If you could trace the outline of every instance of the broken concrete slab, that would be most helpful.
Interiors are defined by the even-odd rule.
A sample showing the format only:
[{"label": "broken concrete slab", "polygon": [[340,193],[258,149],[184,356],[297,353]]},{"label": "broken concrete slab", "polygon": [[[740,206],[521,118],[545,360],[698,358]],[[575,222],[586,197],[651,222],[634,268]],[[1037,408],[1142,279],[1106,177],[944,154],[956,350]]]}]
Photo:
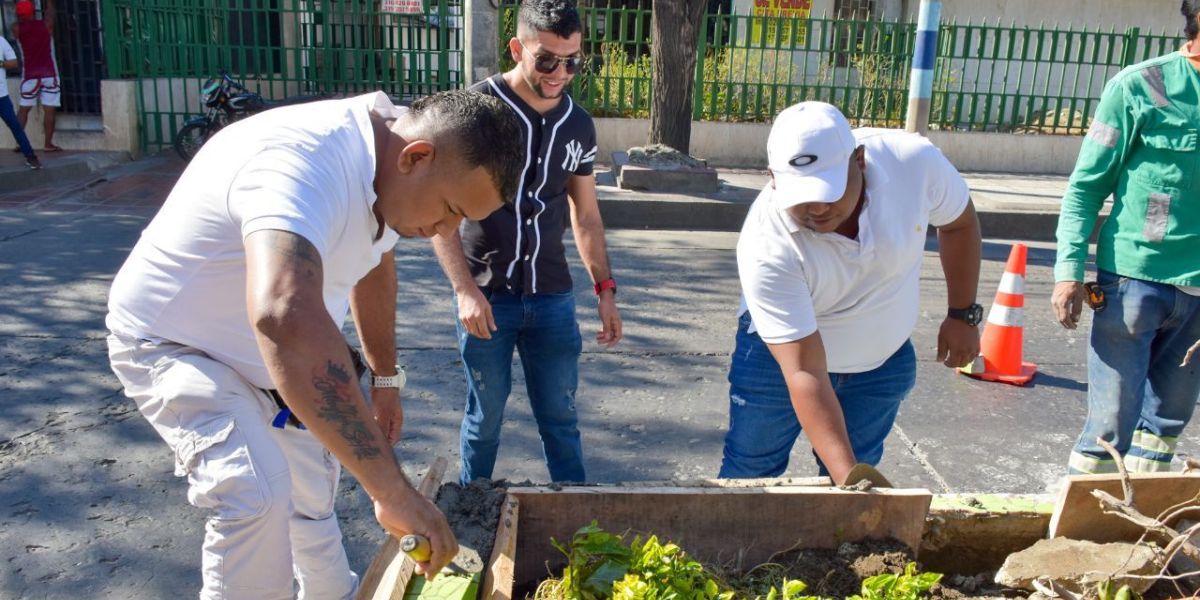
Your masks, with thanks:
[{"label": "broken concrete slab", "polygon": [[706,167],[696,168],[681,167],[663,168],[646,167],[630,163],[622,167],[618,176],[618,186],[624,189],[652,192],[697,193],[712,193],[719,191],[720,183],[717,171]]},{"label": "broken concrete slab", "polygon": [[658,144],[648,146],[631,148],[626,156],[618,156],[614,152],[614,165],[617,170],[618,186],[624,189],[654,192],[694,193],[710,193],[718,191],[720,187],[720,181],[716,170],[708,167],[704,161],[694,158],[665,145]]},{"label": "broken concrete slab", "polygon": [[1040,540],[1028,549],[1011,554],[996,574],[995,583],[1008,587],[1034,590],[1033,581],[1037,579],[1051,579],[1073,592],[1081,592],[1111,577],[1118,587],[1125,585],[1140,593],[1146,591],[1155,580],[1127,576],[1132,575],[1144,576],[1157,574],[1161,568],[1155,563],[1155,553],[1150,546],[1120,542],[1102,544],[1065,538],[1053,538],[1046,540]]},{"label": "broken concrete slab", "polygon": [[662,144],[652,144],[650,145],[630,148],[628,152],[629,163],[636,165],[660,169],[675,168],[708,168],[707,162],[693,157],[672,147]]}]

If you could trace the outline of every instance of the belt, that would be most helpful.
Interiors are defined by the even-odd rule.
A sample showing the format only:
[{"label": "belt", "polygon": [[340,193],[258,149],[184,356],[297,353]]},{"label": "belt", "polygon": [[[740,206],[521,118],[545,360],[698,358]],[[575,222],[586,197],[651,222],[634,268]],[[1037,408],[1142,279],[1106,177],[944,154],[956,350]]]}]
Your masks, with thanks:
[{"label": "belt", "polygon": [[[307,429],[287,405],[277,389],[261,389],[272,398],[279,410],[272,421],[272,426],[282,430],[289,424],[301,430]],[[347,348],[352,360],[352,364],[356,374],[356,379],[360,379],[367,373],[368,369],[359,352],[352,346],[347,343]]]}]

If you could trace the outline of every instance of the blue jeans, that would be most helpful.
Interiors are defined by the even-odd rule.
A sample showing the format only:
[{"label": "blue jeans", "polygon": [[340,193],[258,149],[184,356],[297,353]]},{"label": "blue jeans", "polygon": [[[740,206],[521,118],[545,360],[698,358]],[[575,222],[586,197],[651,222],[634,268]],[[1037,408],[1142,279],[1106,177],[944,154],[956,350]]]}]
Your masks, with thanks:
[{"label": "blue jeans", "polygon": [[1111,443],[1121,454],[1130,471],[1148,472],[1169,470],[1178,437],[1191,417],[1200,392],[1200,358],[1183,367],[1179,366],[1188,348],[1200,338],[1200,297],[1191,296],[1170,285],[1123,277],[1101,270],[1098,279],[1107,301],[1106,308],[1094,314],[1088,353],[1088,415],[1082,432],[1070,456],[1068,468],[1072,474],[1115,472],[1116,466],[1110,455],[1094,441],[1100,437]]},{"label": "blue jeans", "polygon": [[[756,333],[749,333],[750,318],[747,312],[740,319],[729,375],[730,387],[730,425],[725,440],[720,478],[776,477],[783,474],[788,464],[790,451],[801,431],[782,372],[767,346]],[[844,414],[850,442],[858,462],[876,465],[882,457],[884,442],[893,425],[901,403],[914,386],[916,377],[916,358],[911,342],[907,341],[877,369],[860,373],[828,374]],[[827,475],[828,471],[817,457],[820,474]]]},{"label": "blue jeans", "polygon": [[573,293],[523,295],[484,289],[491,304],[497,328],[488,340],[470,336],[456,318],[459,350],[464,363],[468,389],[465,413],[460,432],[461,469],[460,482],[465,485],[476,478],[491,478],[496,460],[504,409],[512,386],[511,364],[514,348],[519,352],[532,409],[542,442],[543,451],[552,481],[586,481],[575,400],[578,378],[578,361],[582,348],[582,340],[577,322]]},{"label": "blue jeans", "polygon": [[11,131],[22,153],[28,158],[35,156],[34,151],[18,119],[9,96],[0,97],[0,117]]}]

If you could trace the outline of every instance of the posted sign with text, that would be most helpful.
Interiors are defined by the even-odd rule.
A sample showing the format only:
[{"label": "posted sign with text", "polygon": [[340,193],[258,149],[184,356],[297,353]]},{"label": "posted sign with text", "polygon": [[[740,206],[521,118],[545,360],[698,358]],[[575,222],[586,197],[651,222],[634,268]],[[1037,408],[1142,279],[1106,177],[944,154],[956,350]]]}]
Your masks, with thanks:
[{"label": "posted sign with text", "polygon": [[754,0],[751,13],[753,17],[766,17],[752,19],[751,39],[753,44],[764,44],[768,46],[797,47],[805,44],[807,29],[807,21],[811,16],[812,0]]},{"label": "posted sign with text", "polygon": [[425,4],[425,0],[380,0],[380,12],[385,13],[410,14],[424,14],[427,12]]}]

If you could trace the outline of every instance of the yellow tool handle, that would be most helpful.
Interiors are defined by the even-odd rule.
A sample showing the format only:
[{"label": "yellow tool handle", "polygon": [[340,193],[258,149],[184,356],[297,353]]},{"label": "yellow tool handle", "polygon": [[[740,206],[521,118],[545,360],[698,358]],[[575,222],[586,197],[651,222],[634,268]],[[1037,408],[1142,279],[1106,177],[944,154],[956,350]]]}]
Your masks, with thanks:
[{"label": "yellow tool handle", "polygon": [[431,546],[428,538],[418,534],[409,534],[404,536],[400,540],[400,549],[416,562],[427,562],[431,556]]}]

